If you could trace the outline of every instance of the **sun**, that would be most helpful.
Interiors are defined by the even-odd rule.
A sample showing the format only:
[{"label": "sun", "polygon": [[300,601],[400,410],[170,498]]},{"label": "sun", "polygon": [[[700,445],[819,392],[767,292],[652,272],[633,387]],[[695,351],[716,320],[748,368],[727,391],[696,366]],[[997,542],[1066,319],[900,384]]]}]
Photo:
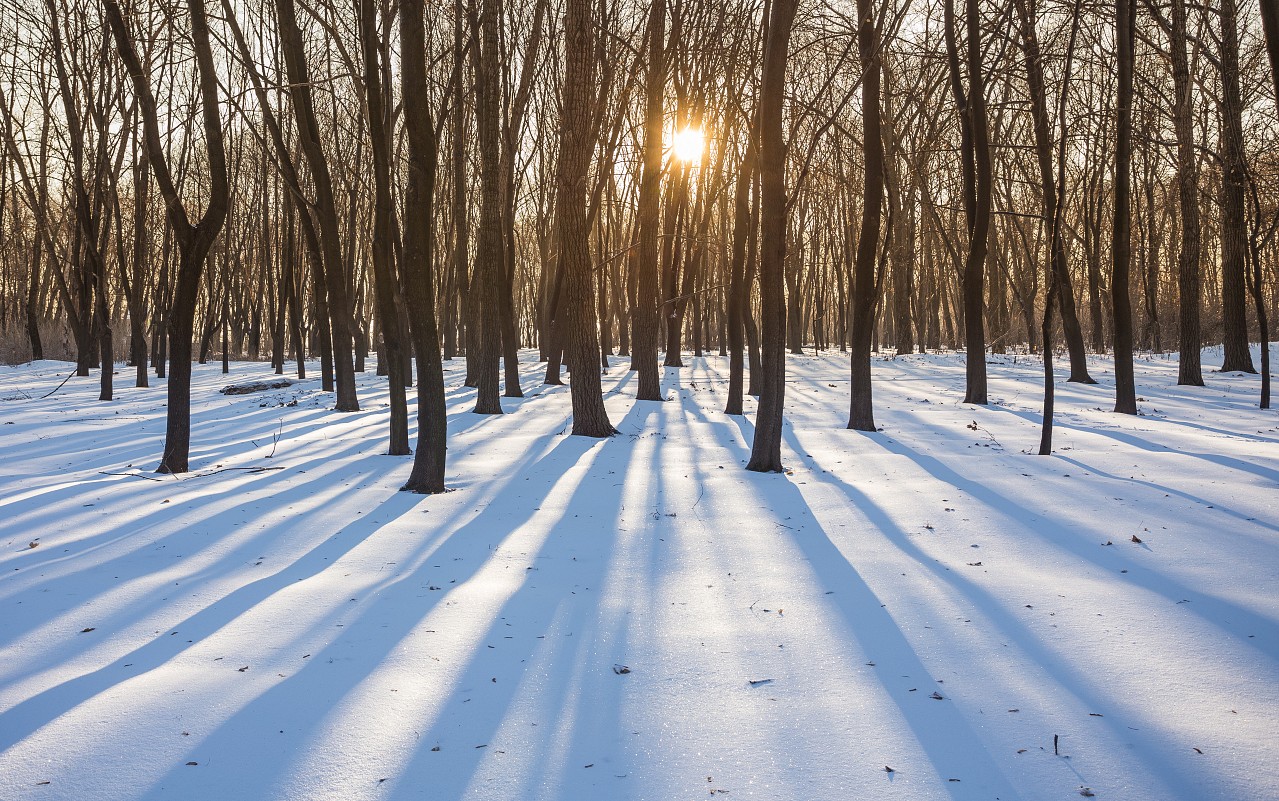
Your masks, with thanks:
[{"label": "sun", "polygon": [[705,134],[702,130],[692,127],[687,127],[674,134],[671,143],[671,149],[675,158],[681,161],[693,164],[700,162],[706,146]]}]

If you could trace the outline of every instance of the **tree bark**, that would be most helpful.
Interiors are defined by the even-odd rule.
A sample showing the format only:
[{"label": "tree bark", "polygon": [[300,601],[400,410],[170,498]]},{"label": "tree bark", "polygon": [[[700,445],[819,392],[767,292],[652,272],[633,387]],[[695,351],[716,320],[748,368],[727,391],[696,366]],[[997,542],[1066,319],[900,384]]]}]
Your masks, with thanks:
[{"label": "tree bark", "polygon": [[218,104],[218,81],[211,48],[209,29],[203,0],[187,0],[199,87],[201,113],[209,171],[209,200],[203,216],[192,226],[173,179],[160,135],[157,105],[116,0],[103,0],[106,14],[119,51],[138,95],[150,165],[165,204],[170,227],[179,245],[179,268],[168,324],[171,341],[165,447],[157,473],[185,473],[188,469],[190,436],[191,351],[194,322],[200,282],[206,258],[225,221],[229,207],[228,172]]},{"label": "tree bark", "polygon": [[652,0],[648,26],[648,51],[646,107],[642,170],[637,211],[638,221],[637,262],[638,278],[637,297],[632,309],[632,355],[631,368],[638,373],[637,400],[661,400],[661,384],[657,361],[658,311],[657,305],[658,283],[659,210],[663,167],[662,141],[664,121],[663,104],[666,76],[664,52],[666,10],[666,0]]},{"label": "tree bark", "polygon": [[565,281],[565,305],[561,328],[571,375],[570,384],[574,436],[607,437],[614,433],[603,400],[599,366],[600,354],[594,298],[587,209],[587,188],[588,170],[595,143],[593,116],[598,110],[592,108],[596,75],[595,48],[591,15],[591,0],[567,0],[564,19],[565,71],[560,119],[560,141],[556,209],[561,271]]},{"label": "tree bark", "polygon": [[766,40],[759,103],[761,178],[761,253],[760,274],[762,317],[762,361],[760,395],[751,455],[746,469],[758,472],[782,472],[781,443],[785,390],[785,326],[784,267],[786,251],[786,217],[787,213],[785,175],[786,144],[783,134],[783,107],[789,42],[798,0],[773,0]]},{"label": "tree bark", "polygon": [[[408,162],[404,223],[404,260],[405,292],[417,370],[417,448],[410,477],[401,489],[424,494],[445,492],[445,465],[447,441],[445,388],[435,311],[433,280],[433,205],[439,145],[433,120],[425,102],[413,102],[404,105],[404,120],[408,143]],[[400,0],[399,14],[402,96],[411,97],[427,85],[428,76],[425,43],[424,0]]]},{"label": "tree bark", "polygon": [[1113,266],[1111,296],[1114,327],[1114,354],[1116,378],[1116,413],[1137,414],[1133,360],[1133,332],[1130,286],[1131,244],[1131,115],[1133,95],[1135,34],[1135,13],[1133,0],[1116,0],[1116,28],[1118,77],[1114,195],[1114,214],[1112,228],[1112,252]]},{"label": "tree bark", "polygon": [[864,156],[863,205],[853,280],[850,341],[851,392],[848,428],[863,431],[875,431],[871,379],[871,339],[877,295],[876,268],[885,177],[881,114],[881,59],[875,14],[870,0],[857,0],[858,18],[858,46],[862,69],[863,142]]}]

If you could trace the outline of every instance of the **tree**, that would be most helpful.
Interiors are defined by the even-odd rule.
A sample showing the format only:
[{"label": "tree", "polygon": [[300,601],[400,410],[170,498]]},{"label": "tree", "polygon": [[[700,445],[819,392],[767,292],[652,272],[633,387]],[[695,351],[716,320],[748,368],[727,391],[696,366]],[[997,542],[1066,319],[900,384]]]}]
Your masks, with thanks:
[{"label": "tree", "polygon": [[870,361],[872,328],[878,292],[876,270],[884,179],[884,151],[881,127],[881,59],[875,13],[870,0],[858,0],[858,49],[863,73],[862,84],[864,170],[862,219],[857,244],[851,315],[851,396],[848,429],[874,431]]},{"label": "tree", "polygon": [[344,272],[337,211],[329,163],[324,151],[314,105],[310,68],[307,62],[302,34],[297,22],[294,0],[275,0],[278,31],[299,138],[298,143],[308,164],[312,186],[315,193],[314,212],[323,257],[312,266],[323,271],[322,280],[316,283],[317,301],[321,293],[327,293],[326,306],[331,315],[332,356],[336,391],[336,410],[341,411],[359,411],[354,379],[353,349],[356,326],[351,314],[352,305]]},{"label": "tree", "polygon": [[593,273],[589,243],[589,227],[587,213],[587,173],[595,142],[594,86],[596,75],[596,53],[591,15],[591,0],[567,0],[564,19],[565,69],[560,119],[560,142],[556,204],[560,266],[566,286],[565,322],[562,328],[571,376],[570,386],[573,412],[572,434],[593,437],[607,437],[615,433],[605,410],[601,387],[596,313],[593,294]]},{"label": "tree", "polygon": [[371,245],[377,307],[385,348],[389,390],[389,455],[409,455],[407,412],[405,396],[407,356],[401,336],[403,325],[401,310],[402,301],[394,264],[390,150],[389,117],[382,76],[383,70],[379,18],[380,3],[375,0],[360,0],[360,20],[359,29],[364,68],[363,81],[373,160],[374,194],[374,221]]},{"label": "tree", "polygon": [[498,371],[502,347],[500,303],[501,271],[505,269],[504,242],[501,226],[500,186],[501,170],[500,134],[498,129],[499,89],[497,82],[498,60],[498,0],[484,0],[483,11],[476,15],[475,0],[470,0],[468,8],[472,31],[472,59],[475,76],[475,110],[479,150],[481,207],[471,291],[475,294],[477,335],[476,370],[477,397],[474,412],[480,414],[501,414]]},{"label": "tree", "polygon": [[1245,200],[1248,170],[1244,149],[1240,79],[1238,20],[1236,0],[1221,0],[1218,16],[1221,27],[1220,43],[1221,109],[1222,128],[1220,137],[1221,177],[1221,289],[1223,324],[1223,371],[1255,372],[1249,347],[1246,307],[1246,280],[1247,244]]},{"label": "tree", "polygon": [[785,329],[786,315],[783,272],[786,255],[787,210],[785,176],[786,144],[783,133],[783,111],[789,43],[798,0],[772,0],[764,49],[763,68],[758,105],[759,115],[761,175],[761,238],[760,271],[762,332],[761,390],[751,454],[747,469],[758,472],[782,472],[781,440],[785,390]]},{"label": "tree", "polygon": [[635,269],[638,274],[637,297],[632,306],[633,343],[631,368],[638,373],[637,400],[661,400],[661,387],[657,359],[658,313],[657,307],[658,281],[659,209],[663,168],[662,140],[664,123],[663,104],[666,76],[664,51],[666,0],[652,0],[648,23],[648,60],[646,78],[646,103],[643,148],[643,163],[637,211],[638,236]]},{"label": "tree", "polygon": [[[1028,94],[1033,123],[1036,156],[1041,187],[1043,219],[1048,222],[1057,218],[1060,199],[1054,171],[1047,92],[1043,68],[1043,57],[1036,29],[1037,17],[1033,0],[1013,0],[1021,22],[1019,40],[1024,55]],[[1055,293],[1070,361],[1070,381],[1088,384],[1096,383],[1088,373],[1084,341],[1075,303],[1068,264],[1060,225],[1053,228],[1056,240],[1049,243],[1050,267],[1060,291]],[[1063,86],[1059,102],[1064,103],[1068,94]]]},{"label": "tree", "polygon": [[1132,314],[1129,282],[1131,255],[1131,199],[1130,182],[1132,155],[1131,139],[1132,135],[1131,110],[1133,97],[1135,32],[1135,8],[1133,0],[1115,0],[1118,79],[1114,192],[1114,212],[1112,230],[1112,255],[1113,265],[1111,294],[1114,325],[1114,352],[1116,379],[1116,413],[1137,414],[1133,358]]},{"label": "tree", "polygon": [[[445,492],[445,462],[447,439],[445,391],[440,346],[436,321],[432,271],[433,261],[433,202],[438,161],[439,137],[427,103],[423,100],[404,105],[404,120],[408,143],[408,165],[405,202],[404,259],[405,294],[417,368],[417,446],[412,473],[401,489],[424,494]],[[402,95],[407,98],[423,92],[428,80],[423,0],[401,0],[399,15]],[[454,58],[461,59],[463,54],[456,52]]]},{"label": "tree", "polygon": [[135,87],[144,128],[144,138],[152,171],[166,206],[170,229],[179,246],[179,267],[169,321],[170,365],[167,389],[167,418],[164,450],[157,473],[185,473],[188,469],[190,438],[190,410],[192,337],[201,278],[207,256],[225,222],[229,206],[228,174],[218,101],[218,80],[211,47],[207,16],[203,0],[187,0],[197,76],[209,174],[209,199],[204,213],[193,226],[172,175],[160,135],[157,105],[116,0],[104,0],[106,14],[120,55]]},{"label": "tree", "polygon": [[964,207],[969,239],[963,272],[963,302],[965,315],[966,391],[964,402],[985,405],[987,401],[987,374],[985,360],[984,301],[983,283],[992,208],[992,166],[985,99],[984,70],[982,61],[980,5],[976,0],[966,1],[966,60],[968,85],[965,90],[960,67],[953,0],[945,0],[945,34],[952,89],[960,119]]}]

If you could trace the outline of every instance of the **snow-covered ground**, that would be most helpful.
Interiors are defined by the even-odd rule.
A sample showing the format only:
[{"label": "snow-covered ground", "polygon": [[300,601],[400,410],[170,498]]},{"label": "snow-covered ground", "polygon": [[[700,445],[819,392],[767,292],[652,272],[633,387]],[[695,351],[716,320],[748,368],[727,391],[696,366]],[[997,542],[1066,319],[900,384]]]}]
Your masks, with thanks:
[{"label": "snow-covered ground", "polygon": [[609,411],[621,434],[604,442],[567,436],[568,388],[540,386],[540,368],[526,352],[524,400],[504,399],[505,416],[473,416],[460,361],[448,365],[451,493],[428,498],[399,492],[411,460],[385,456],[385,390],[372,373],[360,376],[363,413],[337,414],[315,380],[239,397],[217,393],[225,384],[272,378],[263,364],[196,367],[191,475],[154,476],[164,428],[164,385],[135,390],[122,366],[114,403],[97,402],[97,377],[74,379],[47,400],[70,366],[48,361],[0,371],[0,800],[646,799],[1064,799],[1269,801],[1279,792],[1279,412],[1256,409],[1257,377],[1206,372],[1207,388],[1175,387],[1176,361],[1158,356],[1138,360],[1139,418],[1114,415],[1110,361],[1092,361],[1100,386],[1059,385],[1055,455],[1038,457],[1040,362],[991,356],[991,406],[962,405],[963,355],[927,355],[875,361],[877,435],[845,430],[849,385],[843,356],[790,357],[784,476],[746,473],[752,422],[722,415],[728,360],[713,356],[665,373],[666,403],[634,402],[635,376],[616,366],[604,377]]}]

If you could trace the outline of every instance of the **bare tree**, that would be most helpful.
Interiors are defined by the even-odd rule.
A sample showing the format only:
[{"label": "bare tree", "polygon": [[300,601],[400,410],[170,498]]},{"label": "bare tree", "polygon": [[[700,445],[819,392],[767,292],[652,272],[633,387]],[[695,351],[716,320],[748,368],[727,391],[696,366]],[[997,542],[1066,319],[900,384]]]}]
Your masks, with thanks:
[{"label": "bare tree", "polygon": [[179,269],[168,324],[171,344],[165,445],[158,473],[185,473],[188,469],[190,438],[190,411],[192,338],[201,277],[208,254],[226,220],[229,204],[228,172],[220,118],[217,76],[211,47],[207,16],[203,0],[187,0],[196,66],[209,175],[209,199],[204,213],[193,226],[173,178],[160,134],[156,101],[133,45],[131,35],[116,0],[103,0],[106,13],[121,58],[132,80],[137,95],[151,168],[165,203],[170,227],[179,247]]}]

